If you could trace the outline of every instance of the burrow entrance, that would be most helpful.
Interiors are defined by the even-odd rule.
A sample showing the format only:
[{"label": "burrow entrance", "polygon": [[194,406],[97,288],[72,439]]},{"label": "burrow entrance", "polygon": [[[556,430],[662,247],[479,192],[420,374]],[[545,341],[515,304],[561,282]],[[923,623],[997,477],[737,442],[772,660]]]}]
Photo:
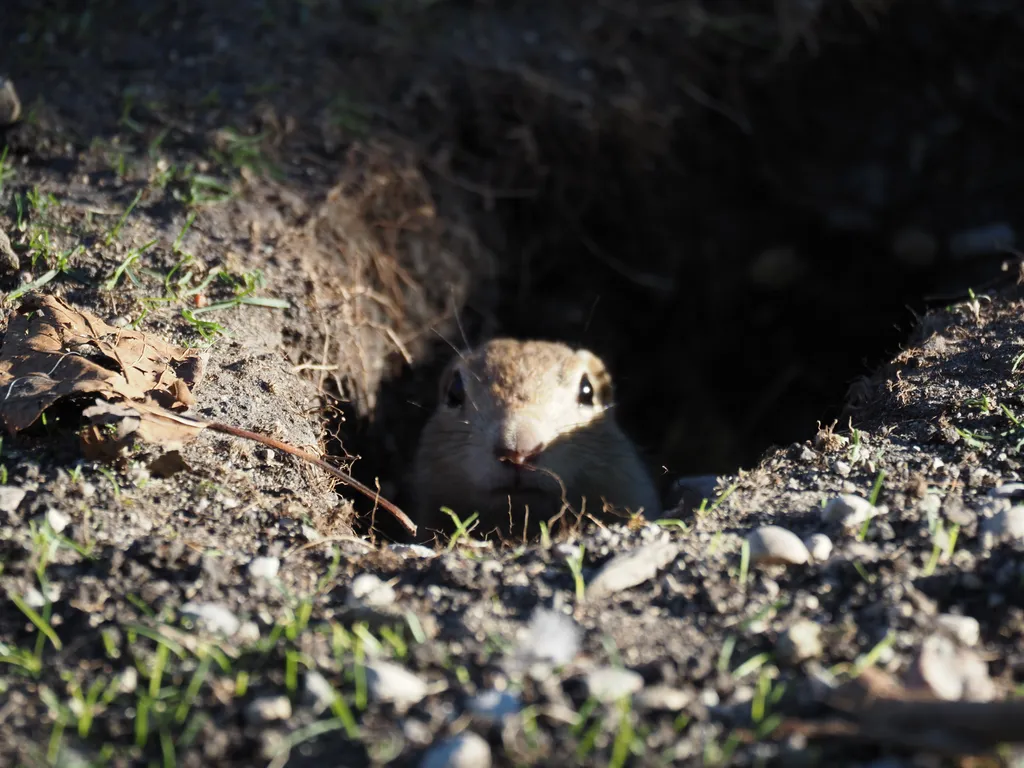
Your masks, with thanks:
[{"label": "burrow entrance", "polygon": [[[687,57],[636,41],[629,50],[644,99],[625,106],[615,100],[625,89],[595,90],[583,106],[487,61],[451,70],[444,95],[418,105],[410,131],[434,129],[423,145],[424,157],[446,156],[445,172],[425,162],[425,174],[439,187],[457,187],[478,238],[499,257],[497,283],[458,309],[470,343],[481,333],[559,339],[587,346],[607,360],[618,384],[619,420],[668,476],[731,472],[754,464],[768,447],[809,438],[817,426],[839,416],[850,385],[898,352],[919,313],[997,279],[1011,241],[1024,179],[1014,127],[1024,105],[1006,103],[1010,80],[991,63],[1002,38],[990,23],[893,9],[879,26],[846,17],[843,38],[813,55],[803,48],[760,68],[713,51],[703,73]],[[361,478],[400,477],[432,400],[432,378],[450,352],[438,341],[439,354],[428,366],[413,365],[384,383],[374,419],[363,435],[387,435],[387,449],[373,439],[359,443]]]}]

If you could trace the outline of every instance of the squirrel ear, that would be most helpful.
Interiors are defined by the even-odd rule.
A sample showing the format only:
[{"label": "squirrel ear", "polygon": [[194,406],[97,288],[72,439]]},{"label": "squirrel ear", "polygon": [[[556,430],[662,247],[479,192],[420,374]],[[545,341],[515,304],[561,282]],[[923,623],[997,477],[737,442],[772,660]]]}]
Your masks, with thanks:
[{"label": "squirrel ear", "polygon": [[577,350],[577,356],[581,361],[597,396],[597,401],[604,407],[614,405],[615,391],[611,376],[601,358],[588,350]]}]

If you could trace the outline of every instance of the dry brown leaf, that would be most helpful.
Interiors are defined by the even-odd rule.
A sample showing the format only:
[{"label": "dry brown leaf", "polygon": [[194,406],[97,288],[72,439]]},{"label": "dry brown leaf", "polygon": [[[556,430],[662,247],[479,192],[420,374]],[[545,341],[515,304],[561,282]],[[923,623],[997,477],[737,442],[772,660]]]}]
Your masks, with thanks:
[{"label": "dry brown leaf", "polygon": [[113,328],[89,313],[79,312],[53,296],[29,294],[10,320],[0,354],[0,417],[8,431],[14,434],[32,425],[50,406],[63,399],[91,400],[82,412],[87,422],[80,434],[85,453],[95,458],[114,458],[136,438],[174,449],[208,429],[254,441],[295,456],[316,465],[387,509],[414,535],[418,529],[401,510],[372,489],[314,455],[270,437],[221,423],[200,421],[179,415],[193,403],[191,390],[202,376],[203,360],[195,351],[183,349],[141,332]]},{"label": "dry brown leaf", "polygon": [[[143,440],[172,445],[189,440],[201,430],[164,417],[186,409],[193,403],[191,391],[201,376],[203,365],[197,352],[178,347],[146,333],[111,327],[91,314],[75,310],[56,297],[32,293],[26,296],[10,321],[0,356],[0,415],[8,432],[15,433],[30,426],[50,407],[62,399],[93,394],[122,405],[122,409],[100,403],[87,410],[94,434],[83,436],[88,445],[112,438],[118,444],[136,432]],[[122,410],[129,405],[134,413]]]}]

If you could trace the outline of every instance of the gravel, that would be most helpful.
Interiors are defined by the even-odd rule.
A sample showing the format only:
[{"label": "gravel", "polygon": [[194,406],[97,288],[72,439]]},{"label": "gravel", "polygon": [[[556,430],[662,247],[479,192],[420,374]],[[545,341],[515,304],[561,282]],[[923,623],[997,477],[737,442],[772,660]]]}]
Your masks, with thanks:
[{"label": "gravel", "polygon": [[806,546],[797,535],[779,526],[763,526],[751,532],[747,537],[751,562],[760,565],[782,564],[787,565],[801,565],[809,562],[810,554]]}]

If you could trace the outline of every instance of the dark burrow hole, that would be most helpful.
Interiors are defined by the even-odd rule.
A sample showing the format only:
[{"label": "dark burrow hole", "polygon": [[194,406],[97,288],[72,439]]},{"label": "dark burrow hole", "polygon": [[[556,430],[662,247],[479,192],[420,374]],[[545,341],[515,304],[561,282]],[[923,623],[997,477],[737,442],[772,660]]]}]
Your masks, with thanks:
[{"label": "dark burrow hole", "polygon": [[[850,385],[900,351],[921,312],[959,300],[999,279],[1007,254],[1001,233],[1016,225],[1014,206],[1024,168],[1008,172],[997,159],[1016,157],[1013,127],[955,93],[956,84],[908,62],[897,23],[892,33],[874,37],[868,57],[864,47],[840,47],[812,62],[795,60],[776,77],[746,93],[749,134],[723,115],[691,105],[672,124],[655,128],[607,115],[599,125],[557,107],[510,78],[455,83],[455,171],[498,194],[480,197],[474,216],[479,236],[501,259],[495,334],[561,340],[588,347],[606,360],[617,383],[620,421],[665,477],[735,472],[752,466],[772,446],[808,439],[822,425],[840,417]],[[434,397],[433,378],[451,351],[438,341],[439,358],[427,367],[409,368],[383,386],[375,419],[348,433],[360,479],[399,482]],[[482,308],[472,303],[461,310],[469,341],[475,342]],[[961,61],[979,63],[986,46],[966,43]],[[502,195],[501,190],[533,190],[530,196]],[[960,244],[972,237],[978,242],[968,255]],[[950,135],[949,123],[971,113]]]}]

